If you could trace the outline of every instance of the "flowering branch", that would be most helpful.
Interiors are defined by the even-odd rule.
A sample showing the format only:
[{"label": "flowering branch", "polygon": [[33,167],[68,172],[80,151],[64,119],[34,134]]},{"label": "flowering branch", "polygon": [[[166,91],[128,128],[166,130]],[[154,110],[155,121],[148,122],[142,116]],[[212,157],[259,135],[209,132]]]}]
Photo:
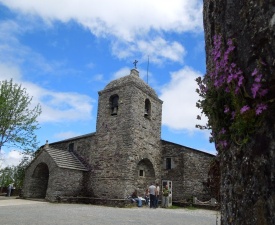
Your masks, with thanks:
[{"label": "flowering branch", "polygon": [[196,91],[201,98],[196,105],[209,119],[207,126],[195,125],[201,129],[212,129],[212,136],[209,141],[215,141],[217,149],[221,150],[229,147],[230,143],[233,142],[242,146],[247,143],[249,139],[260,123],[264,113],[268,108],[268,102],[265,98],[268,92],[263,74],[256,68],[251,74],[251,76],[244,76],[243,72],[236,64],[233,60],[233,53],[235,49],[232,38],[228,40],[226,50],[222,45],[222,37],[218,35],[213,38],[213,47],[211,56],[213,61],[213,66],[203,78],[199,77],[196,80],[199,87]]}]

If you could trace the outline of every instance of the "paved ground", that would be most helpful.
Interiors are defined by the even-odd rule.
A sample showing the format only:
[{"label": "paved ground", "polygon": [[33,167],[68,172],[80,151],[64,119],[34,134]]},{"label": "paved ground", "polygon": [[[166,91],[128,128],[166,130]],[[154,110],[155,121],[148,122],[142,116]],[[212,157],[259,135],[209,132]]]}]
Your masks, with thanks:
[{"label": "paved ground", "polygon": [[142,225],[217,225],[217,211],[195,209],[197,210],[179,209],[165,209],[161,208],[155,209],[151,209],[146,207],[138,208],[120,208],[100,206],[80,204],[60,204],[44,202],[2,197],[0,197],[0,224],[3,225],[81,225],[125,225],[131,224]]}]

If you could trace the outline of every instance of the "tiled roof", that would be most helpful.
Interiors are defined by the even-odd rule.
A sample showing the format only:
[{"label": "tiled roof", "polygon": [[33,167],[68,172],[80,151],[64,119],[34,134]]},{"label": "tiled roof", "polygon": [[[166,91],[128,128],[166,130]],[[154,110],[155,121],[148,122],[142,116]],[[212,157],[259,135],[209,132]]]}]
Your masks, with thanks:
[{"label": "tiled roof", "polygon": [[58,167],[70,169],[85,171],[89,171],[88,170],[80,161],[74,154],[68,151],[47,147],[46,149],[45,147],[46,152],[48,152],[48,153],[56,163]]}]

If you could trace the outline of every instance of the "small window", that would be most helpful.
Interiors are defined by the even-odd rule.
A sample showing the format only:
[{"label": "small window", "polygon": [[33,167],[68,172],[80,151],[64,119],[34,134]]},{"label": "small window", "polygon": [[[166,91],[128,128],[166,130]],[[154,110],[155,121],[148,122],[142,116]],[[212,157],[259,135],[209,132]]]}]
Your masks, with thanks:
[{"label": "small window", "polygon": [[149,99],[146,99],[145,102],[144,117],[149,118],[150,118],[151,114],[151,104]]},{"label": "small window", "polygon": [[118,109],[119,96],[118,95],[114,95],[110,97],[111,112],[111,115],[117,115]]},{"label": "small window", "polygon": [[139,175],[140,177],[144,177],[145,175],[144,170],[139,170]]},{"label": "small window", "polygon": [[166,169],[172,169],[172,162],[171,158],[166,158]]},{"label": "small window", "polygon": [[69,146],[69,152],[73,152],[74,150],[74,143],[70,143]]}]

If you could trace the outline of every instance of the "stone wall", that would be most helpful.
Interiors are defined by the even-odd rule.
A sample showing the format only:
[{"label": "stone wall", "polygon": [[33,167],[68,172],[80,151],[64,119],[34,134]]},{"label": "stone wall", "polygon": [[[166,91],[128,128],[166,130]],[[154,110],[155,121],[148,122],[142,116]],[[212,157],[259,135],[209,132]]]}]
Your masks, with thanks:
[{"label": "stone wall", "polygon": [[91,134],[83,135],[78,137],[72,138],[62,141],[52,143],[49,145],[53,148],[60,149],[67,151],[69,151],[69,145],[73,143],[73,151],[84,164],[84,165],[87,164],[91,165],[92,163],[92,158],[95,156],[93,155],[97,148],[97,142],[96,133],[89,133]]},{"label": "stone wall", "polygon": [[51,174],[49,178],[49,180],[46,199],[50,201],[57,201],[60,196],[85,196],[85,191],[83,194],[83,186],[84,188],[83,181],[83,171],[69,169],[63,168],[56,168]]},{"label": "stone wall", "polygon": [[[48,183],[42,182],[38,179],[39,177],[34,175],[34,173],[38,165],[44,164],[45,165],[45,169],[43,172],[42,170],[40,175],[48,177],[50,171],[54,171],[57,167],[57,166],[50,156],[45,151],[41,150],[39,154],[26,169],[22,192],[22,197],[27,198],[38,198],[42,197],[45,198],[46,192],[46,190],[41,191],[45,193],[41,196],[39,189],[45,189],[45,185],[48,186]],[[45,174],[48,173],[47,175]]]},{"label": "stone wall", "polygon": [[[211,198],[205,184],[207,183],[208,173],[210,166],[210,164],[214,159],[216,157],[210,154],[193,149],[166,141],[162,141],[162,158],[163,162],[162,171],[162,180],[172,180],[173,189],[173,201],[183,200],[192,198],[192,196],[198,197],[198,199],[203,200],[205,199],[208,200]],[[172,169],[165,169],[165,158],[172,158]]]},{"label": "stone wall", "polygon": [[23,188],[22,197],[25,198],[45,198],[50,201],[57,201],[58,196],[75,196],[82,195],[83,185],[83,171],[81,171],[57,167],[57,166],[53,160],[46,151],[41,150],[41,152],[26,170]]}]

